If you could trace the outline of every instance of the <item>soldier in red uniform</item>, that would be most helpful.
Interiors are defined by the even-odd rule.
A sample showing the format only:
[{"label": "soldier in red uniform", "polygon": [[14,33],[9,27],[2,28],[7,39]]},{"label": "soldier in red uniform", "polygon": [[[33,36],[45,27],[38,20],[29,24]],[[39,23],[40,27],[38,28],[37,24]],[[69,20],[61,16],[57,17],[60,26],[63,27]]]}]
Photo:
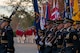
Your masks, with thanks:
[{"label": "soldier in red uniform", "polygon": [[28,37],[27,39],[28,35],[28,29],[24,32],[25,34],[26,40],[28,43]]},{"label": "soldier in red uniform", "polygon": [[34,43],[34,40],[36,32],[34,28],[29,28],[25,31],[25,35],[26,37],[27,43]]},{"label": "soldier in red uniform", "polygon": [[21,43],[19,42],[24,43],[22,37],[24,33],[22,30],[18,29],[16,32],[17,39],[18,43]]}]

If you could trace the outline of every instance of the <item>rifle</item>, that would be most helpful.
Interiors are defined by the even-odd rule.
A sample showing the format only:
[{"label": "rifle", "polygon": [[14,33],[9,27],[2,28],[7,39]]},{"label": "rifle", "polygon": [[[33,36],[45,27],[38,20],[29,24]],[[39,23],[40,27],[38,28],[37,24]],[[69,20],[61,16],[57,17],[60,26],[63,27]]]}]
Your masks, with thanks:
[{"label": "rifle", "polygon": [[[55,31],[55,34],[54,35],[56,36],[52,37],[52,39],[48,42],[51,44],[55,44],[57,39],[59,36],[57,36],[57,32],[59,31]],[[52,35],[53,35],[53,34],[52,33]]]},{"label": "rifle", "polygon": [[56,40],[57,38],[56,34],[51,40],[50,43],[52,43],[53,41],[53,44]]},{"label": "rifle", "polygon": [[[47,34],[46,33],[49,31],[45,31],[45,36],[41,39],[41,42],[44,42],[45,40],[46,39],[48,41],[44,43],[48,44],[46,43],[50,42],[51,39],[52,41],[53,36],[49,36],[51,37],[47,39],[46,38],[47,38]],[[52,28],[55,32],[56,30],[56,26],[54,29]],[[54,33],[50,33],[49,35],[54,35]]]},{"label": "rifle", "polygon": [[[10,20],[12,17],[16,12],[19,7],[19,6],[21,2],[15,7],[15,8],[12,13],[9,17]],[[13,45],[12,47],[12,51],[8,50],[7,51],[7,52],[14,53],[15,53],[15,49]],[[6,26],[9,27],[11,25]],[[9,22],[9,24],[10,24],[10,23]],[[14,44],[14,43],[13,42],[13,44]]]},{"label": "rifle", "polygon": [[48,40],[49,43],[52,39],[54,37],[52,36],[56,34],[53,34],[56,32],[57,28],[55,26],[54,29],[52,30],[54,30],[52,34],[51,33],[52,37],[51,36]]},{"label": "rifle", "polygon": [[20,3],[15,7],[15,8],[12,13],[9,17],[11,20],[12,17],[16,12],[19,7]]},{"label": "rifle", "polygon": [[47,30],[46,32],[45,30],[45,34],[43,35],[45,35],[41,40],[41,42],[43,42],[47,36],[46,35]]}]

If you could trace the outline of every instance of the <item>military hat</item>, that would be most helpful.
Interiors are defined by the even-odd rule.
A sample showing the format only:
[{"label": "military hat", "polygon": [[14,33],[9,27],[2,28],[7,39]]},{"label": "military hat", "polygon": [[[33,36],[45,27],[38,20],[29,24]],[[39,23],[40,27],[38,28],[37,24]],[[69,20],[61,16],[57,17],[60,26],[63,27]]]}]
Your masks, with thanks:
[{"label": "military hat", "polygon": [[7,17],[3,17],[3,19],[1,20],[9,22],[12,21],[11,19]]},{"label": "military hat", "polygon": [[64,20],[56,20],[56,24],[60,24],[64,22]]},{"label": "military hat", "polygon": [[47,20],[45,24],[45,26],[49,25],[50,24],[50,20]]},{"label": "military hat", "polygon": [[43,35],[44,34],[44,30],[39,30],[38,33],[39,35]]},{"label": "military hat", "polygon": [[65,18],[64,21],[64,23],[74,23],[74,20],[67,18]]},{"label": "military hat", "polygon": [[50,24],[55,24],[56,22],[52,20],[47,20],[47,23]]},{"label": "military hat", "polygon": [[76,21],[76,24],[80,24],[80,21]]},{"label": "military hat", "polygon": [[43,30],[39,30],[39,33],[43,33]]}]

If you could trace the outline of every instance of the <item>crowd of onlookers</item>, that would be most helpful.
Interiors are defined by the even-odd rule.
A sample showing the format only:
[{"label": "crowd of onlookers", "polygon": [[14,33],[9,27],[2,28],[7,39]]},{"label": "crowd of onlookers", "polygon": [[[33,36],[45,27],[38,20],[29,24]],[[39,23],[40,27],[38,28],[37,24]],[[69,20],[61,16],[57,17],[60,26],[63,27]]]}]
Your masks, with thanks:
[{"label": "crowd of onlookers", "polygon": [[24,42],[30,43],[34,43],[34,42],[36,31],[34,27],[31,27],[25,30],[25,31],[21,29],[17,29],[16,32],[17,42],[20,43],[26,43]]}]

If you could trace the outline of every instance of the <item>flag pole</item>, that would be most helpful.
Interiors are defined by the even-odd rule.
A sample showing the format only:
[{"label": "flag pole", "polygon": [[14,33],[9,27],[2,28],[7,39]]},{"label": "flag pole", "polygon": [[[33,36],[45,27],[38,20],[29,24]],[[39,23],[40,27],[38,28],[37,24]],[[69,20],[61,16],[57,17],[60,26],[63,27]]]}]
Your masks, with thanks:
[{"label": "flag pole", "polygon": [[65,11],[64,17],[66,17],[66,0],[64,0],[64,6],[65,4],[64,13]]},{"label": "flag pole", "polygon": [[69,1],[70,5],[70,15],[72,19],[72,11],[71,0]]}]

